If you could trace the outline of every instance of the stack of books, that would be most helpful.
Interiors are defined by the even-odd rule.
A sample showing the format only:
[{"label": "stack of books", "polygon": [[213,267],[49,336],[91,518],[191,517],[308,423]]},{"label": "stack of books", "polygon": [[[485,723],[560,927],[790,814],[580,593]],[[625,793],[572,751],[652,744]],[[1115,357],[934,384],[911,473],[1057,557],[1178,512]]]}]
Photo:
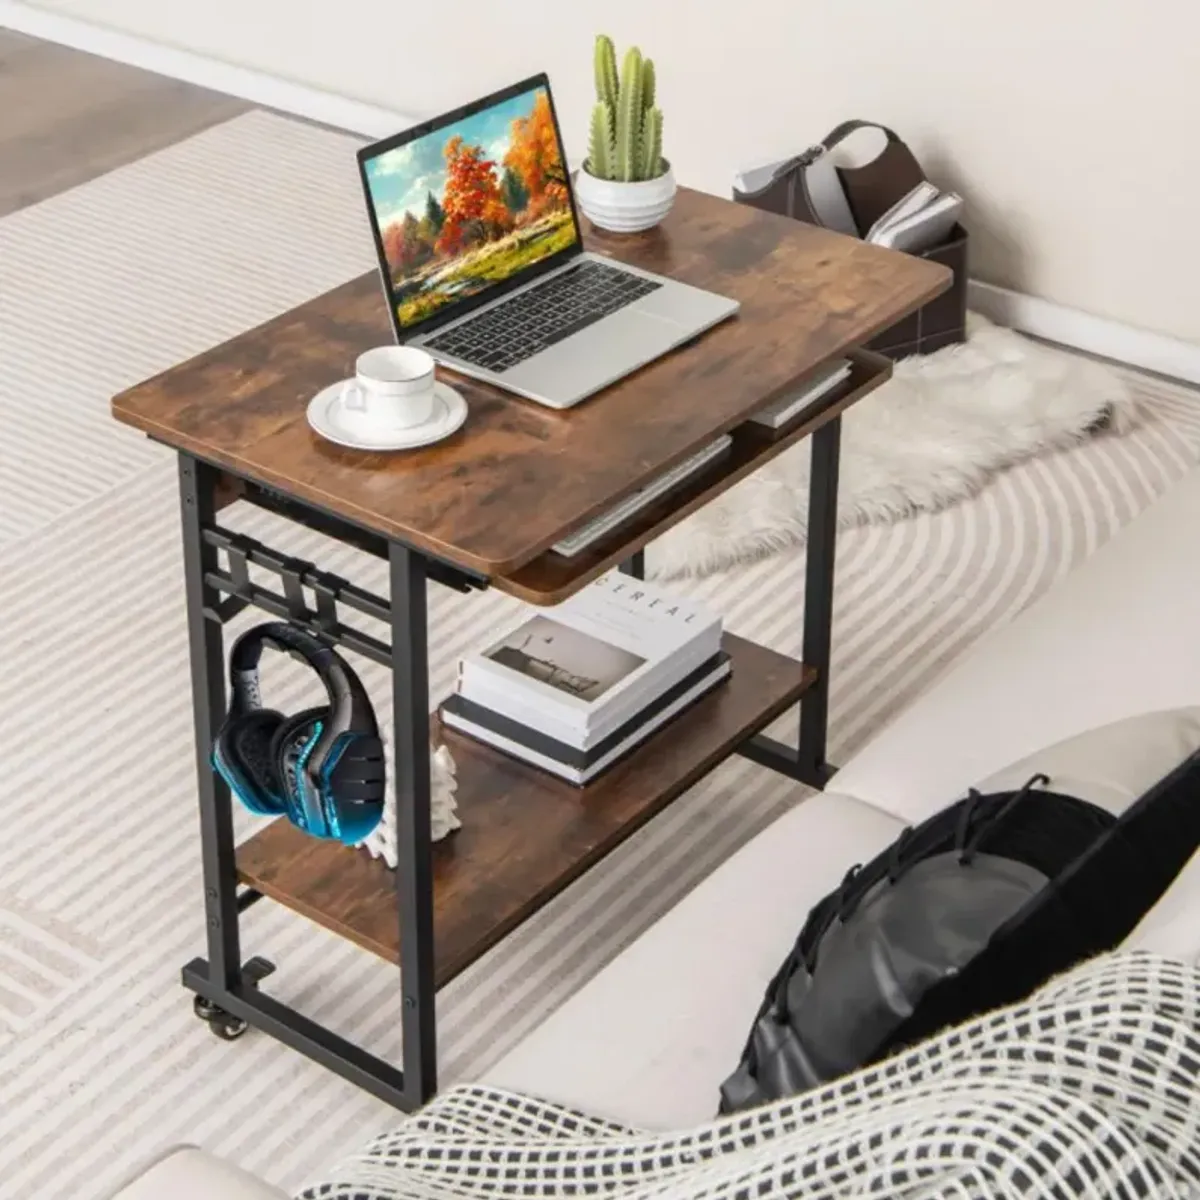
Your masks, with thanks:
[{"label": "stack of books", "polygon": [[721,648],[722,620],[699,605],[615,571],[605,575],[561,605],[548,610],[531,610],[517,627],[486,650],[461,660],[456,691],[441,707],[443,724],[579,786],[588,783],[730,676],[731,663]]}]

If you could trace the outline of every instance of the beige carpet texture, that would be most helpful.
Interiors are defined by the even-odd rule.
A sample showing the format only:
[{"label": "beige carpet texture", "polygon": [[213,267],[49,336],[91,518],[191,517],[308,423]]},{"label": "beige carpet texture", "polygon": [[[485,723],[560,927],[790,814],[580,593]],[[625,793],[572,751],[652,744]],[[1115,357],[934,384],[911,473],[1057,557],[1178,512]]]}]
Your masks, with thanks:
[{"label": "beige carpet texture", "polygon": [[[350,138],[253,112],[0,222],[0,654],[7,698],[0,733],[5,795],[0,843],[0,1198],[102,1197],[146,1156],[174,1142],[198,1143],[291,1190],[399,1119],[396,1112],[259,1032],[225,1044],[194,1018],[178,969],[205,947],[174,456],[109,418],[110,396],[374,266]],[[848,529],[839,537],[830,757],[842,762],[988,629],[1007,621],[1179,479],[1200,458],[1200,400],[1189,390],[1128,373],[1139,402],[1134,428],[1031,459],[998,474],[970,501],[897,523]],[[807,794],[803,788],[737,757],[711,775],[438,995],[442,1084],[475,1078],[733,851]],[[243,948],[279,964],[264,988],[378,1054],[399,1056],[399,981],[395,969],[265,900],[245,914]],[[798,655],[804,550],[792,549],[748,567],[674,585],[718,607],[732,631]],[[430,584],[431,691],[435,701],[449,691],[457,658],[486,640],[516,603],[495,593],[460,595]],[[386,595],[386,565],[260,511],[237,505],[222,521]],[[268,702],[286,708],[318,696],[314,681],[280,655],[263,672]],[[354,657],[386,725],[391,693],[384,670]],[[87,247],[88,290],[80,290],[80,247]]]}]

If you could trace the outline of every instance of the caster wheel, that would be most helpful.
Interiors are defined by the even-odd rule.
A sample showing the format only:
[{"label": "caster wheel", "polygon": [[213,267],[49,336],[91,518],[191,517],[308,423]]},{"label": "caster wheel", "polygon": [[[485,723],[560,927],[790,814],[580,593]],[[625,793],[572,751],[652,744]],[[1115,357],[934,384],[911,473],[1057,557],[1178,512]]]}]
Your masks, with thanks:
[{"label": "caster wheel", "polygon": [[208,1024],[214,1036],[227,1041],[235,1040],[246,1032],[247,1022],[234,1016],[204,997],[198,995],[193,998],[193,1009],[196,1016]]},{"label": "caster wheel", "polygon": [[203,996],[197,995],[193,999],[193,1008],[195,1016],[203,1021],[210,1022],[224,1011]]},{"label": "caster wheel", "polygon": [[246,1031],[248,1026],[246,1021],[226,1013],[222,1013],[210,1021],[210,1029],[215,1036],[222,1040],[231,1041],[240,1038]]}]

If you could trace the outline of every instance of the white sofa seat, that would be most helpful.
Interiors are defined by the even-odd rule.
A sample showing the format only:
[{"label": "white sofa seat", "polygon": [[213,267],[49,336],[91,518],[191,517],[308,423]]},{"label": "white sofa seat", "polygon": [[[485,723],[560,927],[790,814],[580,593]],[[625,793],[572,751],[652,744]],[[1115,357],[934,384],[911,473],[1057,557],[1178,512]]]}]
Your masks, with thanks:
[{"label": "white sofa seat", "polygon": [[180,1145],[168,1149],[152,1162],[142,1167],[134,1178],[115,1193],[113,1200],[287,1200],[286,1193],[269,1185],[247,1172],[194,1146]]},{"label": "white sofa seat", "polygon": [[485,1082],[580,1108],[590,1113],[654,1129],[684,1128],[713,1117],[719,1100],[718,1085],[736,1064],[766,986],[790,947],[809,908],[840,882],[850,864],[872,857],[893,841],[903,827],[899,820],[847,797],[824,792],[785,815],[732,856],[487,1073]]},{"label": "white sofa seat", "polygon": [[[766,984],[791,945],[812,903],[834,886],[851,863],[871,857],[901,829],[964,795],[966,789],[1040,748],[1131,714],[1200,705],[1200,471],[1193,474],[1014,621],[988,635],[834,778],[832,791],[807,801],[763,832],[699,886],[491,1070],[485,1080],[645,1127],[686,1126],[713,1116],[720,1082],[735,1066]],[[1200,910],[1200,855],[1130,938],[1130,944],[1184,956],[1200,953]]]}]

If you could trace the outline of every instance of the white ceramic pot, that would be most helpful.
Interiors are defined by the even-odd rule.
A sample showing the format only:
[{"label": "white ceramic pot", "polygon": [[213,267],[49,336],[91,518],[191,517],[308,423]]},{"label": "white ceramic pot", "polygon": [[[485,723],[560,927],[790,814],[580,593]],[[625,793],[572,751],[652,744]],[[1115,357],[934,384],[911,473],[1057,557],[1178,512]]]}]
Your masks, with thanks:
[{"label": "white ceramic pot", "polygon": [[585,168],[580,168],[575,180],[575,195],[579,209],[597,227],[611,232],[628,233],[644,231],[660,223],[670,210],[676,193],[676,181],[668,162],[665,174],[651,180],[627,182],[598,179],[588,174]]}]

